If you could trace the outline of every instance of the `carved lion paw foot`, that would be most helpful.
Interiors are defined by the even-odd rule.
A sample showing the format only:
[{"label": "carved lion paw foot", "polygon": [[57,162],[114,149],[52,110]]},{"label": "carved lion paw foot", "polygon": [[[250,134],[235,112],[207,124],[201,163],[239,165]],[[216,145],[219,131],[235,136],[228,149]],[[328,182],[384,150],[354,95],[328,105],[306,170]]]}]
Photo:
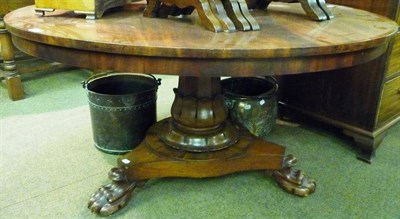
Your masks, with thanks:
[{"label": "carved lion paw foot", "polygon": [[89,201],[88,207],[93,213],[97,213],[101,216],[108,216],[112,214],[120,209],[125,206],[126,203],[130,197],[130,192],[126,193],[122,192],[122,189],[117,185],[113,184],[109,184],[100,188],[98,191],[93,194]]},{"label": "carved lion paw foot", "polygon": [[303,174],[302,170],[297,170],[290,168],[279,171],[274,171],[274,175],[278,183],[281,187],[287,191],[292,193],[295,195],[304,197],[307,196],[312,193],[315,192],[316,185],[315,180]]},{"label": "carved lion paw foot", "polygon": [[280,186],[287,191],[292,193],[295,195],[304,197],[315,192],[316,185],[315,180],[307,176],[300,170],[295,169],[291,168],[297,163],[297,159],[291,155],[290,155],[285,158],[284,163],[284,167],[282,170],[274,171],[275,178]]},{"label": "carved lion paw foot", "polygon": [[125,206],[125,205],[130,198],[132,192],[136,186],[136,182],[129,182],[125,176],[125,173],[123,169],[113,168],[109,174],[110,179],[114,181],[110,184],[103,186],[96,191],[91,197],[88,203],[88,207],[92,212],[100,215],[101,216],[108,216],[112,214],[120,209]]}]

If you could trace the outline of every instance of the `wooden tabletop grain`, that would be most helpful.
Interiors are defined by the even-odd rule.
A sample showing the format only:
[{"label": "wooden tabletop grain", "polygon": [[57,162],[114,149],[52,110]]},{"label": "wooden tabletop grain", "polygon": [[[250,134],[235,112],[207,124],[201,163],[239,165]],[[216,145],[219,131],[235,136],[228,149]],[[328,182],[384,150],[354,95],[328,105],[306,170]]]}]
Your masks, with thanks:
[{"label": "wooden tabletop grain", "polygon": [[320,71],[351,66],[371,60],[384,53],[391,36],[399,29],[395,22],[381,16],[364,11],[341,6],[330,5],[330,9],[335,15],[334,19],[320,22],[309,19],[299,4],[272,3],[267,10],[251,12],[260,25],[261,31],[225,33],[214,33],[204,29],[195,13],[185,17],[163,19],[142,17],[144,4],[134,3],[121,10],[105,14],[102,19],[88,20],[70,11],[57,10],[42,17],[34,16],[34,6],[27,7],[10,12],[5,18],[7,28],[12,35],[15,45],[24,52],[41,58],[48,59],[80,67],[149,73],[170,74],[198,76],[221,76],[226,75],[243,76],[289,74]]}]

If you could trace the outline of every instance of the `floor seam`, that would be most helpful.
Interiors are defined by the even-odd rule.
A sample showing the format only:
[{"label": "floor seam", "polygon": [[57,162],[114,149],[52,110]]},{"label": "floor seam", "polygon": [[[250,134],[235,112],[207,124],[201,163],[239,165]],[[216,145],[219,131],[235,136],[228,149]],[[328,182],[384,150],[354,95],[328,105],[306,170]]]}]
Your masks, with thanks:
[{"label": "floor seam", "polygon": [[48,195],[48,194],[59,190],[71,185],[84,181],[92,177],[99,175],[104,175],[104,173],[103,171],[86,177],[76,181],[70,183],[53,189],[53,190],[48,191],[44,193],[38,194],[32,197],[19,201],[16,202],[8,205],[4,207],[1,207],[0,210],[1,211],[14,205],[16,205],[27,201],[33,199],[37,198],[44,195]]}]

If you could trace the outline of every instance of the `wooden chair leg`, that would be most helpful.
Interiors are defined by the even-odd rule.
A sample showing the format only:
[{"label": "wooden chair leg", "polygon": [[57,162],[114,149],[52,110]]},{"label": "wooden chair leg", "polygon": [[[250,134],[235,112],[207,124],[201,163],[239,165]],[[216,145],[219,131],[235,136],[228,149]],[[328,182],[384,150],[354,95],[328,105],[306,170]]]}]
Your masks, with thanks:
[{"label": "wooden chair leg", "polygon": [[0,18],[0,35],[1,51],[1,55],[3,59],[4,74],[10,99],[14,100],[18,100],[24,98],[24,93],[20,77],[16,69],[14,49],[11,39],[11,37],[5,28],[5,24],[4,23],[3,18]]}]

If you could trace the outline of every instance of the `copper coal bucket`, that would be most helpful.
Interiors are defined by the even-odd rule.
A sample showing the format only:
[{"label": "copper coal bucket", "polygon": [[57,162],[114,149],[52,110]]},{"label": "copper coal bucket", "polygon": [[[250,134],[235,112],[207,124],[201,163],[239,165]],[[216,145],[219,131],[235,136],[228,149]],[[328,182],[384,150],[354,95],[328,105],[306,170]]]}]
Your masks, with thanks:
[{"label": "copper coal bucket", "polygon": [[128,73],[109,73],[91,76],[87,81],[83,82],[83,86],[87,91],[88,100],[90,108],[91,121],[95,147],[104,152],[112,154],[123,154],[128,152],[140,144],[144,138],[148,128],[156,122],[156,106],[157,92],[161,79],[157,79],[151,75],[143,75]]},{"label": "copper coal bucket", "polygon": [[222,90],[225,102],[229,112],[229,117],[232,123],[248,130],[253,134],[260,137],[264,137],[273,129],[277,115],[277,97],[278,85],[276,80],[272,77],[242,77],[238,78],[230,78],[222,80],[221,83]]}]

